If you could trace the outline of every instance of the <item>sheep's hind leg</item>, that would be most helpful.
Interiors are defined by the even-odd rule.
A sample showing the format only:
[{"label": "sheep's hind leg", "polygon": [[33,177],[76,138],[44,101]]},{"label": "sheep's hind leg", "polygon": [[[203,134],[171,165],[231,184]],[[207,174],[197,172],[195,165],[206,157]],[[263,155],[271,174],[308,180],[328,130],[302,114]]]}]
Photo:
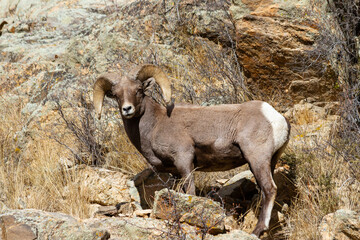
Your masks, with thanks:
[{"label": "sheep's hind leg", "polygon": [[273,177],[273,173],[271,167],[271,157],[266,157],[262,156],[262,158],[252,159],[253,161],[250,160],[250,167],[261,190],[262,196],[262,205],[259,217],[258,222],[253,232],[258,238],[264,231],[268,230],[272,211],[274,204],[277,191],[277,187],[274,182]]}]

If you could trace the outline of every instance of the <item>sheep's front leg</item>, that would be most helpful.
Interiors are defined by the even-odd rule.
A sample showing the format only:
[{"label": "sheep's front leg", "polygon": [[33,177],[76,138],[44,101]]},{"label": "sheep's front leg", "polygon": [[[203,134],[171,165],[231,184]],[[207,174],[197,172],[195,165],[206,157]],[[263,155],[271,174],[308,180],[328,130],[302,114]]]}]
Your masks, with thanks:
[{"label": "sheep's front leg", "polygon": [[174,163],[181,176],[183,181],[184,181],[183,188],[186,194],[187,193],[193,195],[195,195],[195,188],[193,172],[194,168],[193,159],[194,159],[194,155],[193,151],[180,151],[180,152],[177,156]]},{"label": "sheep's front leg", "polygon": [[193,195],[197,194],[195,192],[195,190],[194,177],[191,171],[189,173],[185,174],[181,174],[182,176],[183,182],[184,180],[184,185],[183,190],[184,188],[185,193]]}]

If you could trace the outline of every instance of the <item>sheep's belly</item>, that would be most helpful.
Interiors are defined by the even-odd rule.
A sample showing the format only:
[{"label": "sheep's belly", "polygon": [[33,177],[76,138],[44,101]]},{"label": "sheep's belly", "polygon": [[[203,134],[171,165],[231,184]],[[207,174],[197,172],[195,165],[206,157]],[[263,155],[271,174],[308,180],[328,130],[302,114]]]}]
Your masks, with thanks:
[{"label": "sheep's belly", "polygon": [[237,146],[233,146],[222,148],[217,148],[213,146],[197,146],[195,149],[195,155],[194,164],[198,171],[212,172],[213,171],[224,171],[232,169],[238,167],[248,162],[244,159],[240,150]]}]

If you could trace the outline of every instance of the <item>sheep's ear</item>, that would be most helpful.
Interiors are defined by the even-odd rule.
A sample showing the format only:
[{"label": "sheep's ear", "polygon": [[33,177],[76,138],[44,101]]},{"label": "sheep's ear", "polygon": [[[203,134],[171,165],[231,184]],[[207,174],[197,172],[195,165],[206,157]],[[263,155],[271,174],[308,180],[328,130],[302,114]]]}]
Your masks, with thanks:
[{"label": "sheep's ear", "polygon": [[155,80],[154,78],[150,78],[146,80],[142,83],[143,89],[143,90],[146,94],[147,91],[151,91],[152,87],[153,88],[155,84]]}]

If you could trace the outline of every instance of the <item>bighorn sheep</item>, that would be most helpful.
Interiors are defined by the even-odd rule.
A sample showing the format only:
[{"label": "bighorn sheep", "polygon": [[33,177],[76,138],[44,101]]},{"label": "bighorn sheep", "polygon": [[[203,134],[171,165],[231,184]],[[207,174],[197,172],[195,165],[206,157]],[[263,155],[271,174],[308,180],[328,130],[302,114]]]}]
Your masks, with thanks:
[{"label": "bighorn sheep", "polygon": [[[277,189],[272,176],[276,163],[287,144],[291,127],[285,118],[267,103],[260,101],[252,101],[241,104],[227,104],[214,106],[174,105],[172,100],[170,82],[165,74],[159,67],[152,65],[145,65],[136,69],[135,74],[130,74],[123,76],[119,73],[108,73],[100,76],[94,85],[94,104],[96,112],[100,119],[104,96],[114,97],[118,103],[126,132],[132,143],[137,149],[157,171],[168,172],[179,175],[186,181],[185,188],[190,194],[195,194],[195,188],[192,174],[192,170],[207,171],[225,171],[248,163],[262,192],[263,206],[253,234],[258,236],[269,227],[270,216],[273,207]],[[162,106],[146,94],[151,88],[155,81],[159,84],[167,107]]]}]

